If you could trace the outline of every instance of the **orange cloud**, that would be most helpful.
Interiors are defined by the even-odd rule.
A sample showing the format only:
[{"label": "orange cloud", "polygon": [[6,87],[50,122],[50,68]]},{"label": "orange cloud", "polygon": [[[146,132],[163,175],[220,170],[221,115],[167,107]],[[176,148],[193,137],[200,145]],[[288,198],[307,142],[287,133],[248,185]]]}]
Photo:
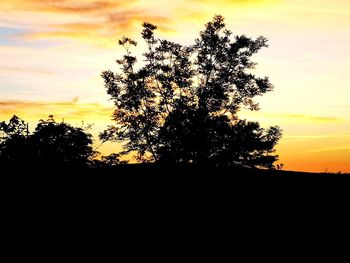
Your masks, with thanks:
[{"label": "orange cloud", "polygon": [[105,43],[113,39],[117,38],[117,35],[124,34],[134,30],[136,26],[140,26],[145,21],[159,25],[162,30],[167,32],[167,26],[162,27],[162,25],[166,25],[169,21],[167,18],[158,16],[148,16],[139,10],[128,11],[127,10],[122,12],[115,12],[105,15],[102,22],[83,21],[83,22],[68,23],[54,24],[50,25],[50,31],[44,31],[26,34],[26,37],[31,39],[60,38],[70,38],[86,40],[90,40],[94,42],[99,42],[104,41]]},{"label": "orange cloud", "polygon": [[200,3],[208,5],[212,4],[213,5],[223,5],[227,6],[232,5],[238,6],[261,5],[272,4],[281,2],[281,0],[214,0],[216,1],[210,0],[190,0],[187,2],[193,2]]},{"label": "orange cloud", "polygon": [[347,121],[340,118],[327,116],[318,116],[303,114],[299,114],[277,113],[257,112],[253,112],[245,110],[241,112],[241,116],[252,120],[256,120],[263,123],[278,123],[279,125],[284,124],[310,124],[308,125],[315,124],[341,124]]},{"label": "orange cloud", "polygon": [[41,118],[45,119],[48,115],[52,114],[58,118],[64,118],[72,121],[103,122],[108,122],[113,111],[113,108],[97,103],[80,103],[77,97],[70,101],[45,102],[41,101],[38,102],[34,101],[17,101],[13,100],[4,101],[0,101],[0,120],[6,120],[15,115],[19,116],[19,117],[29,121],[36,121]]},{"label": "orange cloud", "polygon": [[136,0],[122,1],[118,0],[110,1],[104,1],[84,0],[79,2],[68,0],[48,0],[44,1],[40,0],[13,0],[9,1],[0,3],[0,8],[6,11],[20,11],[41,12],[64,13],[95,13],[104,12],[113,9],[119,8],[130,4],[136,2]]},{"label": "orange cloud", "polygon": [[[164,6],[164,1],[158,0],[153,1],[152,3],[138,0],[131,0],[127,1],[117,0],[83,0],[79,1],[63,0],[50,0],[46,1],[38,0],[12,0],[12,1],[0,1],[0,14],[3,13],[5,20],[8,13],[14,14],[18,14],[18,20],[23,20],[23,24],[29,23],[30,24],[34,23],[30,31],[22,35],[28,40],[45,39],[72,39],[107,46],[115,45],[116,38],[122,35],[135,33],[143,22],[147,21],[156,24],[163,33],[173,32],[175,24],[194,19],[201,20],[208,14],[208,10],[197,9],[200,7],[215,7],[248,6],[265,5],[277,2],[280,0],[220,0],[216,1],[204,0],[177,0]],[[178,11],[186,5],[186,11]],[[43,19],[37,21],[41,15]],[[47,24],[42,22],[47,20]]]},{"label": "orange cloud", "polygon": [[[7,12],[12,14],[11,19],[16,21],[16,27],[19,20],[24,25],[28,23],[32,27],[25,33],[20,35],[28,40],[45,39],[72,39],[107,46],[115,45],[116,40],[119,36],[133,32],[145,21],[155,23],[160,26],[160,30],[167,31],[171,30],[169,25],[171,21],[165,16],[156,14],[151,10],[147,10],[147,6],[139,5],[137,0],[127,1],[112,0],[106,1],[96,1],[88,0],[76,2],[65,0],[53,0],[49,1],[31,0],[15,0],[8,3],[0,2],[0,14],[3,13],[8,27],[9,23],[6,19]],[[43,17],[41,21],[37,21],[38,17]],[[48,23],[41,23],[46,20]]]}]

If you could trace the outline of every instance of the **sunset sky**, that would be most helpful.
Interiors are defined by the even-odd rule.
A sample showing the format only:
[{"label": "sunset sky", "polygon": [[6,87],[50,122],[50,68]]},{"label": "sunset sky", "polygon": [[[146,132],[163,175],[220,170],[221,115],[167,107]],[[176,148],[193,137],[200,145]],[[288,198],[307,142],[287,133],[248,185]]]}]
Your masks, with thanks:
[{"label": "sunset sky", "polygon": [[[117,40],[125,34],[140,42],[141,23],[146,21],[159,25],[158,36],[185,44],[191,44],[198,33],[216,13],[225,16],[227,26],[235,34],[244,34],[251,37],[262,35],[269,39],[269,46],[253,58],[259,64],[256,70],[258,75],[268,76],[276,89],[258,99],[261,108],[259,112],[243,112],[242,117],[261,122],[262,126],[278,125],[283,129],[284,135],[277,148],[281,163],[285,164],[285,170],[350,172],[350,0],[344,0],[146,0],[79,0],[0,0],[0,120],[7,120],[14,114],[30,122],[33,129],[36,121],[52,114],[59,120],[64,120],[75,125],[86,123],[94,124],[92,132],[96,134],[109,124],[113,108],[105,91],[100,74],[105,69],[118,70],[115,60],[121,56],[123,50],[117,44]],[[119,146],[110,144],[99,149],[104,152],[118,151]],[[142,54],[143,48],[141,43],[135,50],[135,54]]]}]

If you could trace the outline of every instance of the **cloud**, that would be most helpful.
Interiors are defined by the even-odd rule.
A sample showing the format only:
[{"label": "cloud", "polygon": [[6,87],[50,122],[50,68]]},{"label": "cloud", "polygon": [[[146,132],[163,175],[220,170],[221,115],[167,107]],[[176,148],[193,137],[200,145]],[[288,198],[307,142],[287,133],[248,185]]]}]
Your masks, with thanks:
[{"label": "cloud", "polygon": [[172,31],[167,25],[169,21],[167,18],[159,16],[148,16],[139,10],[127,10],[119,12],[114,12],[104,16],[102,22],[95,22],[87,20],[82,22],[51,24],[48,30],[44,30],[22,34],[24,38],[29,40],[44,39],[72,39],[97,44],[101,46],[116,46],[116,40],[121,36],[135,31],[138,26],[139,29],[144,20],[158,25],[161,31],[165,32]]},{"label": "cloud", "polygon": [[95,13],[104,12],[109,10],[119,8],[130,4],[136,2],[136,0],[123,1],[119,0],[109,1],[103,1],[85,0],[77,2],[78,1],[64,0],[49,0],[45,1],[39,0],[11,0],[11,1],[0,2],[0,8],[6,11],[12,11],[16,8],[16,11],[41,12],[58,13],[62,13],[66,14],[73,13]]},{"label": "cloud", "polygon": [[[178,0],[168,3],[162,0],[147,1],[143,0],[131,0],[127,1],[117,0],[83,0],[79,1],[63,0],[50,0],[46,1],[38,0],[11,0],[11,1],[0,1],[0,15],[7,25],[11,27],[11,21],[13,21],[13,26],[18,26],[18,21],[22,22],[23,27],[27,27],[31,25],[29,32],[20,34],[27,40],[53,40],[66,39],[75,40],[107,46],[115,45],[116,39],[118,35],[133,34],[140,29],[140,25],[145,21],[157,24],[161,33],[165,33],[174,32],[174,28],[176,24],[191,21],[194,19],[201,21],[207,18],[207,14],[213,15],[214,8],[221,7],[225,7],[225,10],[232,10],[228,7],[239,6],[252,6],[267,5],[271,3],[279,2],[279,0],[219,0],[215,1],[205,0]],[[209,10],[202,10],[203,5]],[[186,5],[186,12],[184,8]]]},{"label": "cloud", "polygon": [[115,45],[117,35],[121,35],[133,32],[145,21],[156,23],[166,31],[169,29],[169,18],[160,14],[156,14],[151,10],[147,10],[147,5],[137,4],[139,1],[135,0],[129,1],[112,0],[104,1],[96,1],[88,0],[76,2],[65,0],[53,0],[49,1],[33,0],[15,0],[7,3],[0,2],[0,13],[2,20],[6,20],[6,25],[11,27],[11,21],[13,21],[13,25],[18,27],[19,21],[28,29],[28,24],[32,26],[28,31],[19,35],[28,40],[49,40],[68,39],[79,40],[90,43],[110,46],[111,44]]},{"label": "cloud", "polygon": [[303,114],[276,113],[262,112],[253,112],[245,110],[241,111],[241,117],[263,122],[270,123],[278,125],[287,124],[340,124],[345,122],[345,120],[336,117],[322,116],[318,116]]},{"label": "cloud", "polygon": [[350,144],[340,145],[325,147],[313,150],[309,150],[304,152],[305,153],[327,153],[327,152],[331,154],[333,152],[343,152],[348,154],[346,155],[350,155]]},{"label": "cloud", "polygon": [[181,1],[178,1],[183,3],[183,6],[179,5],[179,10],[188,14],[185,16],[192,15],[198,18],[206,14],[210,14],[211,16],[218,12],[223,15],[231,15],[236,16],[240,14],[244,8],[252,10],[255,9],[261,9],[262,7],[266,7],[273,6],[282,2],[282,0],[185,0]]},{"label": "cloud", "polygon": [[278,3],[282,1],[280,0],[214,0],[216,1],[210,0],[187,0],[188,2],[192,2],[206,4],[206,5],[210,4],[213,5],[238,6],[260,5],[264,5],[274,3]]},{"label": "cloud", "polygon": [[32,121],[36,121],[41,118],[45,118],[51,114],[59,118],[63,118],[76,121],[99,122],[107,122],[112,114],[114,108],[97,103],[87,103],[79,102],[79,98],[74,98],[70,101],[57,101],[53,102],[43,101],[29,101],[7,100],[0,101],[0,120],[5,120],[10,118],[11,116],[16,115],[26,120]]},{"label": "cloud", "polygon": [[36,68],[18,67],[0,66],[0,75],[2,72],[7,73],[22,73],[33,74],[50,75],[55,73],[52,71]]},{"label": "cloud", "polygon": [[342,122],[342,120],[338,118],[334,117],[316,116],[300,114],[282,114],[281,117],[283,117],[287,119],[306,122],[326,123],[335,123]]}]

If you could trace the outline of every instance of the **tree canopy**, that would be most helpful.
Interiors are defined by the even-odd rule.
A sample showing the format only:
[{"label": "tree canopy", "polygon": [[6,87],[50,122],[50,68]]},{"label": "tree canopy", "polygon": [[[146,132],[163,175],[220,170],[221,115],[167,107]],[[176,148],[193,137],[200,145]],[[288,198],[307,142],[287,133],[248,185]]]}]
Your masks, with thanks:
[{"label": "tree canopy", "polygon": [[92,135],[85,132],[83,128],[75,127],[63,122],[57,123],[51,114],[47,120],[40,120],[33,133],[29,133],[28,127],[25,122],[16,116],[12,117],[8,123],[4,122],[0,122],[0,163],[2,167],[17,168],[27,168],[31,167],[40,168],[60,169],[65,168],[80,168],[87,167],[90,163],[96,152],[92,149]]},{"label": "tree canopy", "polygon": [[143,23],[142,37],[148,47],[143,56],[143,63],[137,64],[138,60],[132,53],[131,48],[138,45],[132,38],[124,37],[118,43],[125,48],[126,54],[116,62],[120,65],[120,72],[106,71],[102,73],[107,91],[114,103],[115,109],[113,116],[115,123],[99,135],[101,139],[125,143],[123,154],[136,152],[138,160],[146,162],[190,163],[200,164],[229,165],[235,164],[253,167],[273,167],[278,158],[274,153],[274,148],[281,136],[281,130],[277,127],[262,129],[258,123],[239,119],[238,113],[243,107],[254,111],[259,109],[258,104],[252,99],[274,89],[267,76],[262,78],[254,75],[251,71],[257,64],[251,60],[252,56],[267,45],[267,39],[263,37],[252,39],[244,35],[234,36],[226,28],[223,16],[215,16],[212,21],[208,22],[195,40],[194,44],[188,46],[157,38],[155,34],[156,26],[149,23]]}]

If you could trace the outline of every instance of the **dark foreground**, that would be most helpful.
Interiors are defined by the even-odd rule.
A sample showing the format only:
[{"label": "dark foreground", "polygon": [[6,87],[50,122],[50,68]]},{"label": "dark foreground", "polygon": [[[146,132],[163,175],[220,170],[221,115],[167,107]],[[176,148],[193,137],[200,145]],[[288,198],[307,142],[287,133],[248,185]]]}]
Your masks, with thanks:
[{"label": "dark foreground", "polygon": [[134,165],[123,165],[107,168],[67,170],[48,168],[27,169],[23,167],[9,170],[1,170],[0,183],[1,191],[8,201],[17,200],[17,203],[43,203],[49,207],[53,204],[59,204],[64,200],[67,206],[79,207],[82,203],[98,206],[107,206],[114,211],[116,204],[124,204],[132,200],[136,203],[143,203],[143,206],[154,202],[159,203],[168,203],[169,197],[175,202],[179,200],[192,200],[191,206],[196,206],[196,202],[215,205],[223,201],[228,202],[234,201],[240,203],[250,199],[252,203],[282,202],[284,196],[292,200],[299,199],[304,200],[303,195],[311,195],[314,200],[321,198],[327,203],[328,197],[336,196],[343,200],[350,198],[349,184],[343,183],[334,178],[345,179],[350,178],[350,174],[308,173],[272,170],[249,169],[238,167],[223,168],[187,166],[165,166],[150,164],[136,164]]},{"label": "dark foreground", "polygon": [[239,167],[219,167],[205,166],[183,165],[174,165],[170,166],[151,164],[127,164],[111,167],[90,168],[78,169],[61,169],[58,167],[38,167],[34,168],[20,167],[9,169],[1,169],[1,178],[5,180],[32,181],[36,181],[41,184],[46,182],[55,183],[64,183],[65,185],[73,183],[109,183],[136,182],[147,182],[160,183],[168,181],[185,183],[188,182],[202,182],[209,181],[234,182],[245,181],[249,182],[288,178],[289,179],[301,179],[303,180],[313,178],[317,179],[322,178],[350,178],[350,174],[332,173],[313,173],[273,170],[254,169]]},{"label": "dark foreground", "polygon": [[98,168],[86,170],[85,174],[91,177],[128,178],[183,178],[187,179],[196,178],[226,178],[237,179],[242,178],[291,177],[343,177],[350,176],[350,174],[340,173],[313,173],[289,171],[277,170],[272,170],[254,169],[238,167],[220,167],[200,166],[202,167],[188,165],[184,166],[179,165],[177,166],[169,166],[149,164],[129,164],[106,168]]},{"label": "dark foreground", "polygon": [[40,167],[32,168],[20,167],[1,170],[2,178],[16,178],[20,179],[27,178],[48,180],[66,180],[70,181],[99,180],[129,180],[138,179],[142,180],[155,179],[161,180],[174,179],[188,180],[215,179],[235,180],[244,179],[275,178],[313,178],[336,177],[343,177],[350,178],[350,174],[340,173],[313,173],[289,171],[275,170],[253,169],[241,167],[220,167],[204,166],[182,165],[174,165],[170,166],[150,164],[126,164],[112,167],[91,168],[77,169],[62,169],[55,167]]}]

